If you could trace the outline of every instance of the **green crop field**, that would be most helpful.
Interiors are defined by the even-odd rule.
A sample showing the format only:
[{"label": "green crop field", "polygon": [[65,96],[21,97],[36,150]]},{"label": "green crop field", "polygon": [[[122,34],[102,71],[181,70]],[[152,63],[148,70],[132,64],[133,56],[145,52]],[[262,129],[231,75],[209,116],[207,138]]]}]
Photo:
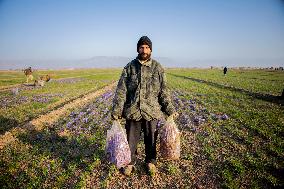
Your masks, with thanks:
[{"label": "green crop field", "polygon": [[[105,90],[100,95],[81,107],[74,106],[68,113],[51,123],[34,129],[25,126],[31,121],[53,112],[67,104],[72,104],[76,100],[84,100],[84,95],[91,94],[117,81],[120,75],[121,69],[83,69],[81,70],[53,70],[37,71],[35,77],[47,74],[52,75],[52,80],[48,82],[42,87],[38,87],[23,85],[25,78],[21,71],[1,71],[0,80],[0,182],[2,188],[280,188],[284,186],[284,118],[283,101],[280,97],[284,86],[284,72],[276,70],[229,70],[226,76],[219,69],[167,69],[167,82],[172,95],[172,101],[179,114],[175,121],[181,133],[181,156],[179,160],[173,161],[164,161],[158,158],[158,173],[153,177],[147,174],[143,164],[144,154],[144,146],[142,140],[138,146],[138,161],[134,174],[129,177],[122,175],[116,167],[108,163],[105,156],[106,131],[111,127],[110,111],[116,87]],[[19,91],[18,95],[13,92],[16,87]]]}]

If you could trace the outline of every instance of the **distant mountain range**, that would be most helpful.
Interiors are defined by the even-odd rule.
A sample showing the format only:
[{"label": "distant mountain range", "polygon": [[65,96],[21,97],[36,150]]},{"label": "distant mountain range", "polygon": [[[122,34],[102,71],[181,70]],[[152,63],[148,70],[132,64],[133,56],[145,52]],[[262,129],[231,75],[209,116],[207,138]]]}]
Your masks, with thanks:
[{"label": "distant mountain range", "polygon": [[[123,67],[134,58],[123,57],[117,56],[97,56],[87,59],[67,60],[61,59],[39,60],[30,59],[20,60],[0,60],[0,69],[2,70],[17,69],[22,69],[31,66],[32,68],[39,69],[65,69],[70,68],[68,69],[77,68],[102,68]],[[166,67],[172,67],[171,64],[172,66],[174,62],[172,59],[163,57],[159,57],[155,58],[156,57],[153,58],[160,62],[161,62],[162,65]]]},{"label": "distant mountain range", "polygon": [[[65,69],[88,68],[122,68],[135,57],[109,56],[95,56],[95,57],[84,59],[72,59],[68,60],[64,59],[34,60],[36,59],[27,60],[29,59],[21,60],[0,60],[0,70],[10,70],[21,69],[26,68],[30,66],[35,69]],[[156,60],[161,63],[163,67],[190,67],[209,68],[210,66],[219,67],[227,66],[228,67],[280,67],[278,66],[284,67],[284,59],[203,59],[181,60],[178,61],[170,58],[164,57],[152,57]]]}]

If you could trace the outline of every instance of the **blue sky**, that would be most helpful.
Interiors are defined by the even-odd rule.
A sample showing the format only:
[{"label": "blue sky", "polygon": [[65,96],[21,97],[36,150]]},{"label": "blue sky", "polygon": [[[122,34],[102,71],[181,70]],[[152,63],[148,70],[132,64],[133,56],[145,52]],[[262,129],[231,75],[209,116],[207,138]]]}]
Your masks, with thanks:
[{"label": "blue sky", "polygon": [[0,59],[74,59],[89,58],[95,56],[115,56],[136,57],[136,43],[140,36],[147,35],[153,41],[153,56],[160,57],[167,57],[180,60],[215,60],[256,61],[261,60],[268,61],[272,60],[284,65],[284,0],[205,0],[201,1],[188,0],[134,1],[113,1],[107,0],[103,1],[87,0],[76,1],[68,0],[0,0]]}]

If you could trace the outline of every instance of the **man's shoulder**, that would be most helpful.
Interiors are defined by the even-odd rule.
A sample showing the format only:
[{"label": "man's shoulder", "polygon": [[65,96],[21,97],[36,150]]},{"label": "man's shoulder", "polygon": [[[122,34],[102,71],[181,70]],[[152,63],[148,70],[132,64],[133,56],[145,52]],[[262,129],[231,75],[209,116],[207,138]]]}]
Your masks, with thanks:
[{"label": "man's shoulder", "polygon": [[136,63],[137,65],[137,61],[138,60],[134,59],[132,60],[128,63],[127,64],[124,68],[125,69],[131,68],[130,67],[135,65]]},{"label": "man's shoulder", "polygon": [[158,60],[152,59],[152,64],[154,68],[160,71],[164,71],[164,70],[163,66],[157,61]]}]

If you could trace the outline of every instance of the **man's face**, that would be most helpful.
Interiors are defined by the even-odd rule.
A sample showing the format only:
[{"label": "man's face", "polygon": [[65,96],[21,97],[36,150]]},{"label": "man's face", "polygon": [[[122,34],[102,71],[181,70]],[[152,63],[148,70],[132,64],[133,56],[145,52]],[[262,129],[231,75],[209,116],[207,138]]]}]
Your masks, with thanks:
[{"label": "man's face", "polygon": [[138,50],[139,55],[139,59],[142,60],[148,60],[151,56],[151,50],[149,46],[147,45],[141,45]]}]

